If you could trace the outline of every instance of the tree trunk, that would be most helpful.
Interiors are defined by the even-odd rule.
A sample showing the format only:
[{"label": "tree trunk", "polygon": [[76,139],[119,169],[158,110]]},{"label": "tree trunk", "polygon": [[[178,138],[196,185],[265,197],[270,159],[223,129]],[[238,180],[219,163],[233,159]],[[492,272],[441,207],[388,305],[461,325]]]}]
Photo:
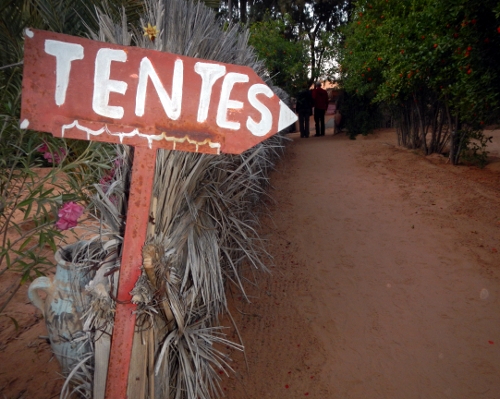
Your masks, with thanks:
[{"label": "tree trunk", "polygon": [[453,165],[457,165],[459,162],[461,148],[464,136],[464,132],[461,132],[461,128],[458,120],[458,116],[455,117],[454,125],[451,131],[450,140],[450,160]]},{"label": "tree trunk", "polygon": [[240,8],[240,21],[245,24],[246,24],[247,20],[247,0],[239,0]]},{"label": "tree trunk", "polygon": [[454,115],[454,120],[453,122],[449,107],[447,102],[445,102],[446,115],[448,122],[448,129],[450,133],[449,140],[450,149],[449,156],[450,161],[453,165],[457,165],[459,160],[460,145],[461,139],[459,122],[458,115]]},{"label": "tree trunk", "polygon": [[421,110],[420,106],[423,101],[421,99],[417,99],[416,93],[413,93],[414,106],[416,110],[416,114],[418,125],[418,129],[420,132],[416,134],[419,139],[417,145],[419,144],[423,147],[425,155],[428,155],[427,140],[427,131],[425,126],[426,124],[426,119],[425,110]]},{"label": "tree trunk", "polygon": [[315,81],[317,79],[316,72],[316,65],[315,50],[314,37],[315,36],[311,37],[313,35],[309,34],[310,43],[311,61],[311,79],[313,79]]}]

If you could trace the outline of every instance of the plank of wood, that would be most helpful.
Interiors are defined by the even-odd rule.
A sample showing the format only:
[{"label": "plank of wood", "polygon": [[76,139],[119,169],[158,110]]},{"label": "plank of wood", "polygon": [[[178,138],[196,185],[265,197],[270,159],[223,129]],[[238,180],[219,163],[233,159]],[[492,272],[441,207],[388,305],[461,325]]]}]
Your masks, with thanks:
[{"label": "plank of wood", "polygon": [[128,378],[127,395],[128,398],[141,399],[146,399],[147,381],[148,351],[149,341],[148,337],[149,333],[146,331],[146,337],[143,337],[143,333],[135,331],[134,335],[131,360],[130,365]]}]

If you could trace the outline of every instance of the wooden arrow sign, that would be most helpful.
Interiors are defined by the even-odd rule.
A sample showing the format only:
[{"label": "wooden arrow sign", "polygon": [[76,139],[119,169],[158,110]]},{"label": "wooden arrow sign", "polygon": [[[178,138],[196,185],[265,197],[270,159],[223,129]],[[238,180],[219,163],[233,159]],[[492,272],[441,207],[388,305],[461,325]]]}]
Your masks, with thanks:
[{"label": "wooden arrow sign", "polygon": [[249,67],[220,63],[134,47],[121,46],[39,30],[26,30],[21,121],[22,127],[49,132],[59,137],[120,143],[151,148],[173,149],[194,152],[238,154],[252,147],[295,122],[297,117]]},{"label": "wooden arrow sign", "polygon": [[58,137],[127,144],[135,147],[125,232],[106,390],[106,399],[127,398],[127,385],[135,323],[135,306],[130,301],[130,293],[141,273],[142,249],[146,236],[157,148],[216,154],[225,153],[239,154],[285,128],[296,121],[297,117],[250,68],[139,48],[116,45],[44,31],[27,29],[25,33],[25,44],[21,120],[21,128],[49,132]]}]

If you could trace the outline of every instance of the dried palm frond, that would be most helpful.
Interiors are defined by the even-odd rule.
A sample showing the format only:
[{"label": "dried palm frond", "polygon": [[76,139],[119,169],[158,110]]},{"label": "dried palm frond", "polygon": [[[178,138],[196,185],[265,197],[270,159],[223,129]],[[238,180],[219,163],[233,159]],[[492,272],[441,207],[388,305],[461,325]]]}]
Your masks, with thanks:
[{"label": "dried palm frond", "polygon": [[[212,155],[160,150],[157,157],[154,182],[152,219],[143,253],[144,261],[143,273],[132,293],[137,309],[137,330],[153,329],[154,347],[144,351],[154,350],[154,370],[148,370],[149,398],[163,399],[211,398],[220,394],[220,371],[231,371],[230,359],[217,349],[221,345],[243,351],[243,346],[227,340],[218,319],[227,310],[225,285],[232,282],[245,295],[242,268],[249,265],[252,270],[265,270],[270,259],[258,234],[258,213],[254,211],[266,194],[269,173],[284,148],[284,135],[276,135],[240,155]],[[140,26],[128,26],[124,12],[118,21],[113,21],[113,14],[106,7],[96,10],[100,30],[90,33],[91,38],[127,45],[131,43],[144,48],[252,67],[269,85],[269,79],[262,62],[257,59],[254,51],[247,43],[249,32],[236,25],[222,29],[223,24],[212,11],[201,3],[181,0],[146,0]],[[127,177],[129,173],[127,146],[117,146],[123,160],[106,188],[98,186],[93,202],[101,223],[100,240],[113,240],[114,258],[108,250],[96,264],[93,278],[87,285],[87,303],[84,318],[85,330],[93,340],[111,333],[114,306],[113,291],[116,287],[116,276],[113,272],[117,267],[126,211]],[[79,373],[83,376],[93,367],[92,359],[88,359],[79,366],[89,366]],[[286,102],[287,95],[274,87],[277,94]],[[88,396],[83,383],[77,387]],[[143,35],[145,25],[150,35]]]},{"label": "dried palm frond", "polygon": [[[220,379],[218,371],[227,372],[226,370],[233,371],[229,364],[230,359],[223,353],[215,348],[214,344],[220,344],[238,350],[243,350],[242,346],[226,339],[220,327],[206,327],[206,320],[193,323],[181,334],[176,330],[171,331],[165,338],[161,345],[161,349],[156,360],[155,374],[158,378],[159,383],[158,398],[164,398],[179,397],[209,399],[222,393],[219,385]],[[167,375],[170,378],[162,378]],[[192,316],[197,314],[193,311]]]},{"label": "dried palm frond", "polygon": [[110,337],[114,319],[116,290],[117,286],[123,228],[122,216],[126,211],[126,197],[129,171],[129,161],[127,155],[127,149],[122,146],[117,146],[117,157],[108,162],[115,167],[108,174],[106,179],[101,179],[101,183],[96,184],[96,194],[92,201],[100,222],[97,228],[88,227],[94,234],[91,239],[78,242],[61,250],[63,258],[71,263],[71,273],[74,277],[71,282],[75,305],[82,319],[83,329],[79,335],[74,337],[72,341],[82,346],[81,357],[68,375],[61,394],[62,399],[72,397],[95,398],[93,386],[97,384],[95,376],[102,377],[102,357],[105,361],[104,369],[107,369],[107,357],[104,352],[109,350]]}]

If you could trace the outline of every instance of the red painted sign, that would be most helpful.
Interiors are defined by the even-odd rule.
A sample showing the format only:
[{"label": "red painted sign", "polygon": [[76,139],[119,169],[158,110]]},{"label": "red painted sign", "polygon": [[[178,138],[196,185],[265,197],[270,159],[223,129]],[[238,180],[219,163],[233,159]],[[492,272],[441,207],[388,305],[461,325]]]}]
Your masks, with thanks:
[{"label": "red painted sign", "polygon": [[135,322],[135,305],[130,302],[130,293],[141,273],[142,257],[142,246],[145,240],[157,148],[217,154],[224,153],[241,153],[295,122],[297,117],[250,68],[187,57],[134,47],[119,46],[50,32],[27,29],[25,33],[25,44],[21,120],[21,128],[50,132],[59,137],[127,144],[135,147],[128,208],[117,296],[115,319],[105,395],[107,399],[127,398],[127,377],[130,365]]},{"label": "red painted sign", "polygon": [[25,40],[21,127],[48,132],[60,137],[128,144],[137,146],[209,153],[241,153],[295,122],[296,116],[249,67],[221,63],[135,47],[122,46],[45,31],[26,29]]}]

